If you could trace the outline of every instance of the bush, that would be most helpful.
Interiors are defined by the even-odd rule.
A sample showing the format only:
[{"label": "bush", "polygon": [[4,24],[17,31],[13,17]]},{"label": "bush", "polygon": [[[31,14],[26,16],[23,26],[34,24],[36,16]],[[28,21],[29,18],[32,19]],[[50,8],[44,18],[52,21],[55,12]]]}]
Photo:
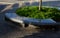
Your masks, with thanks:
[{"label": "bush", "polygon": [[21,16],[29,17],[32,18],[41,19],[54,18],[59,18],[60,16],[60,10],[59,10],[55,8],[50,8],[42,7],[42,9],[43,10],[39,11],[38,6],[25,6],[27,7],[18,8],[16,11],[17,14]]}]

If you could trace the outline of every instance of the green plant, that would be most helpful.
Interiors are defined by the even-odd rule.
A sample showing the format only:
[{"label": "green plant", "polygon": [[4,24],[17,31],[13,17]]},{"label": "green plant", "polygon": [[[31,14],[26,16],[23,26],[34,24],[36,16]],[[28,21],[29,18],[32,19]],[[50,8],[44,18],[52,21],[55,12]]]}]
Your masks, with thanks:
[{"label": "green plant", "polygon": [[55,19],[60,17],[60,10],[59,10],[55,8],[50,8],[42,7],[42,10],[40,11],[36,9],[40,8],[37,6],[25,6],[27,7],[23,7],[16,10],[16,12],[18,15],[27,17],[32,18],[41,19],[54,18]]}]

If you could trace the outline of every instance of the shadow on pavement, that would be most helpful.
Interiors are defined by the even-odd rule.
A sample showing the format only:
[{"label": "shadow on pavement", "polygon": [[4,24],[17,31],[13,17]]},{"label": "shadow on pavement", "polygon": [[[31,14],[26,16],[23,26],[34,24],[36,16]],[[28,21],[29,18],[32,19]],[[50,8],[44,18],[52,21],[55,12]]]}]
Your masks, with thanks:
[{"label": "shadow on pavement", "polygon": [[7,6],[9,5],[7,4],[0,4],[0,12],[2,10]]},{"label": "shadow on pavement", "polygon": [[[4,12],[0,14],[0,36],[3,36],[10,32],[14,32],[13,31],[18,29],[18,27],[12,26],[11,27],[12,23],[11,25],[7,23],[10,23],[8,22],[7,22],[3,19],[5,18],[4,13],[6,12],[8,12],[11,11],[9,12],[16,11],[14,10],[9,11],[11,10],[10,9],[8,10],[5,10]],[[8,4],[4,5],[6,4],[1,4],[0,7],[0,11],[4,9],[7,5]],[[16,4],[15,3],[12,7],[12,8],[17,7],[19,6]],[[15,5],[16,5],[16,6],[15,7]]]},{"label": "shadow on pavement", "polygon": [[19,28],[10,23],[11,24],[5,23],[1,23],[0,26],[0,36],[2,36],[6,34],[14,31],[15,30],[21,30]]},{"label": "shadow on pavement", "polygon": [[10,9],[9,7],[9,9],[4,11],[4,13],[15,13],[16,9],[20,6],[18,5],[20,4],[16,3],[12,5]]},{"label": "shadow on pavement", "polygon": [[60,31],[55,32],[53,31],[44,31],[42,32],[34,33],[31,35],[24,36],[23,38],[60,38],[59,34],[60,36]]},{"label": "shadow on pavement", "polygon": [[[60,1],[48,1],[46,2],[42,2],[42,5],[45,6],[49,6],[60,7]],[[30,5],[30,3],[28,2],[24,4],[28,6],[30,6],[28,5],[33,6],[38,6],[40,4],[38,2],[34,2]]]}]

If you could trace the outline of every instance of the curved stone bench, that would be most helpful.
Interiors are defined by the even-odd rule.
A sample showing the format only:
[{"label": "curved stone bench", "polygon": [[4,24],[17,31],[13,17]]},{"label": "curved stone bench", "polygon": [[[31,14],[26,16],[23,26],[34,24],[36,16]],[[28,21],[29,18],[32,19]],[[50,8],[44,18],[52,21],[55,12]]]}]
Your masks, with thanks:
[{"label": "curved stone bench", "polygon": [[5,17],[14,22],[18,23],[23,24],[22,26],[24,27],[29,25],[27,24],[31,24],[39,26],[42,25],[56,25],[56,22],[54,20],[50,19],[36,19],[30,18],[19,16],[15,13],[5,13]]},{"label": "curved stone bench", "polygon": [[[22,20],[20,19],[19,19],[18,15],[17,15],[14,13],[5,13],[5,20],[11,22],[15,24],[19,24],[17,25],[22,24],[24,24]],[[24,25],[23,26],[24,28]]]}]

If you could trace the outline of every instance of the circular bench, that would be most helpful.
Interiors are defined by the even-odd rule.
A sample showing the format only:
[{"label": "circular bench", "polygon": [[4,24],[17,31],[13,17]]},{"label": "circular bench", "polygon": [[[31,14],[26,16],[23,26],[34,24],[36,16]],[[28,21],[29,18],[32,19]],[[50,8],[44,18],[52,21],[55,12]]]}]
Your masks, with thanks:
[{"label": "circular bench", "polygon": [[5,13],[5,18],[7,18],[12,21],[18,23],[24,24],[28,24],[41,25],[53,25],[57,23],[53,20],[51,19],[38,19],[30,18],[19,16],[15,13]]}]

